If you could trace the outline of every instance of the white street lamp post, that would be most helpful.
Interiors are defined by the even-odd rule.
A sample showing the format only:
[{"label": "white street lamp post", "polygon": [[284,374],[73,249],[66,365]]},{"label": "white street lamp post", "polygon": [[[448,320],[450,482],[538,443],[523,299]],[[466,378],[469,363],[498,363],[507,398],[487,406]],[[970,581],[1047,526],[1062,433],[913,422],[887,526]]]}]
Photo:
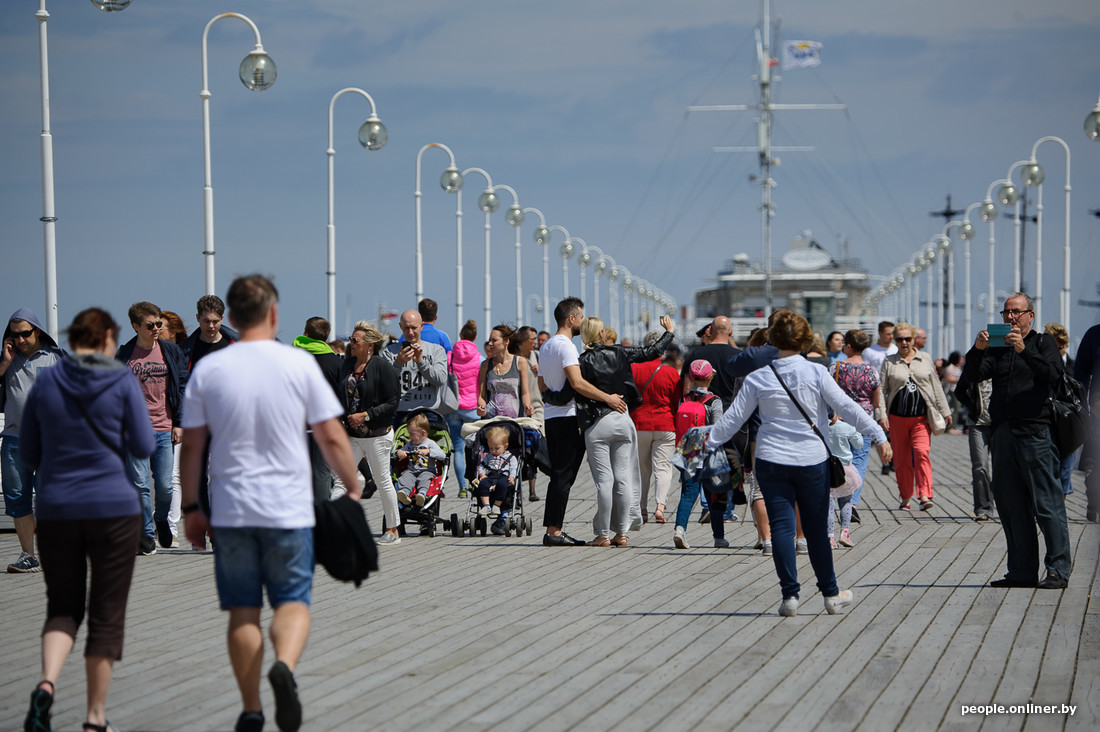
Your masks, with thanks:
[{"label": "white street lamp post", "polygon": [[[42,216],[45,278],[46,330],[56,342],[59,335],[57,291],[56,223],[53,154],[49,83],[48,43],[47,22],[50,16],[46,8],[46,0],[39,0],[39,10],[34,14],[39,23],[40,85],[42,128],[40,139],[40,149],[42,176]],[[93,0],[93,5],[106,12],[117,12],[126,8],[132,0]]]},{"label": "white street lamp post", "polygon": [[[934,245],[928,244],[923,253],[924,258],[928,265],[927,285],[929,293],[927,304],[926,315],[927,330],[932,332],[934,337],[936,334],[933,330],[935,322],[933,315],[933,300],[940,300],[942,303],[942,298],[937,298],[933,295],[936,292],[934,280],[934,272],[938,267],[933,266],[938,256],[938,251]],[[933,336],[933,343],[937,343]]]},{"label": "white street lamp post", "polygon": [[1020,215],[1019,190],[1012,181],[1012,174],[1019,167],[1027,165],[1028,161],[1018,161],[1010,167],[1005,177],[1005,182],[997,189],[997,200],[1004,206],[1014,205],[1014,254],[1013,258],[1014,280],[1013,290],[1017,292],[1021,290],[1021,279],[1022,275],[1019,262],[1020,256],[1022,219]]},{"label": "white street lamp post", "polygon": [[[563,298],[568,297],[568,259],[573,250],[570,234],[566,228],[560,225],[555,224],[548,227],[548,238],[555,231],[559,231],[565,236],[565,241],[560,248],[559,253],[561,254],[563,263]],[[544,330],[549,331],[549,318],[548,313],[544,315]],[[549,306],[548,293],[544,293],[547,304],[546,311],[549,311]],[[549,238],[546,246],[549,247]]]},{"label": "white street lamp post", "polygon": [[513,195],[513,202],[505,215],[506,221],[515,231],[515,244],[516,303],[515,316],[517,323],[523,316],[523,302],[521,256],[521,226],[525,219],[523,209],[519,206],[516,192],[507,185],[499,185],[495,187],[508,190]]},{"label": "white street lamp post", "polygon": [[[485,189],[478,199],[478,206],[484,214],[484,257],[485,261],[484,270],[484,326],[487,330],[492,327],[491,322],[491,226],[490,215],[499,208],[499,199],[494,192],[491,178],[487,172],[480,168],[475,167],[462,171],[463,178],[471,173],[478,173],[486,179],[487,185]],[[461,206],[461,197],[459,202]]]},{"label": "white street lamp post", "polygon": [[[603,257],[603,251],[598,247],[593,245],[585,248],[579,260],[581,267],[581,284],[582,300],[584,297],[586,273],[587,267]],[[596,317],[600,317],[600,303],[599,280],[598,272],[594,272],[593,279],[593,291],[591,313]]]},{"label": "white street lamp post", "polygon": [[[523,208],[523,213],[535,213],[539,218],[540,223],[535,229],[533,236],[535,243],[542,249],[543,265],[543,288],[541,300],[544,304],[543,311],[543,330],[549,330],[548,312],[549,262],[549,254],[548,247],[551,237],[550,229],[546,224],[545,218],[541,211],[532,207]],[[517,248],[517,283],[519,276],[519,253]]]},{"label": "white street lamp post", "polygon": [[1046,175],[1036,160],[1036,153],[1041,144],[1050,141],[1060,143],[1066,155],[1065,211],[1063,287],[1060,293],[1059,304],[1060,322],[1069,329],[1070,263],[1071,250],[1070,239],[1070,171],[1071,159],[1069,147],[1061,138],[1053,136],[1041,137],[1033,146],[1031,158],[1023,173],[1025,183],[1030,186],[1038,186],[1037,229],[1037,258],[1036,262],[1037,276],[1036,321],[1041,322],[1039,314],[1041,287],[1042,207],[1042,183]]},{"label": "white street lamp post", "polygon": [[539,295],[534,293],[532,293],[527,295],[524,321],[520,324],[523,325],[530,326],[533,319],[531,318],[530,311],[530,305],[533,299],[536,304],[535,312],[545,312],[546,308],[544,307],[543,302]]},{"label": "white street lamp post", "polygon": [[[951,221],[944,227],[943,234],[936,237],[939,250],[946,259],[947,269],[947,279],[951,286],[947,288],[946,297],[939,297],[939,319],[938,324],[941,328],[940,341],[940,355],[945,354],[953,350],[956,337],[954,279],[954,256],[952,256],[952,243],[947,233],[952,227],[961,225],[960,221]],[[945,275],[940,267],[940,278]],[[945,308],[947,312],[946,323],[944,316]],[[943,291],[941,279],[941,288],[937,292]]]},{"label": "white street lamp post", "polygon": [[461,191],[464,180],[456,165],[454,155],[450,148],[440,143],[428,143],[418,151],[416,162],[416,184],[414,193],[415,205],[415,226],[416,240],[415,244],[416,300],[418,304],[423,297],[423,289],[421,203],[421,160],[424,153],[430,148],[438,148],[446,152],[449,158],[449,165],[440,178],[440,185],[445,192],[457,194],[456,229],[456,297],[457,333],[464,326],[463,309],[463,269],[461,212]]},{"label": "white street lamp post", "polygon": [[972,326],[972,293],[971,270],[971,252],[970,243],[977,231],[969,219],[971,211],[984,205],[984,203],[975,203],[968,206],[965,212],[963,222],[959,228],[959,234],[964,242],[965,284],[964,289],[964,334],[963,343],[965,344],[969,338],[973,337]]},{"label": "white street lamp post", "polygon": [[246,23],[252,29],[256,44],[239,66],[239,77],[244,85],[252,91],[264,91],[275,82],[277,74],[276,66],[263,47],[258,27],[251,19],[240,13],[230,12],[217,15],[210,20],[203,31],[201,43],[202,87],[200,94],[202,105],[204,168],[204,229],[205,293],[210,295],[216,294],[215,279],[215,258],[211,164],[210,121],[209,101],[211,96],[208,81],[207,40],[209,31],[216,22],[226,18],[236,18]]},{"label": "white street lamp post", "polygon": [[[1011,181],[1007,179],[1000,179],[991,183],[987,190],[986,196],[979,210],[980,219],[989,224],[989,260],[988,297],[990,304],[995,301],[995,224],[1000,212],[992,199],[993,186],[1011,185]],[[968,333],[967,338],[973,337],[973,333]]]},{"label": "white street lamp post", "polygon": [[346,88],[337,92],[330,101],[328,119],[328,146],[326,150],[328,181],[327,261],[326,277],[327,281],[327,317],[330,324],[335,328],[335,277],[336,273],[335,254],[334,189],[334,159],[335,155],[333,113],[336,100],[345,93],[354,92],[366,98],[370,105],[371,113],[359,129],[358,136],[359,143],[369,151],[378,150],[385,146],[388,139],[388,132],[377,115],[375,102],[368,93],[358,88]]}]

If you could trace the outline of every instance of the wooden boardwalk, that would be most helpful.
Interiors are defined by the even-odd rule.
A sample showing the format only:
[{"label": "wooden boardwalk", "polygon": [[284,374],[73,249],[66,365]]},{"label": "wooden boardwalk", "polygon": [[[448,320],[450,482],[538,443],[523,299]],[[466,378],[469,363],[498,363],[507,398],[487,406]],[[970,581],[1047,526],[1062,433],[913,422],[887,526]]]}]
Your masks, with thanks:
[{"label": "wooden boardwalk", "polygon": [[[744,730],[793,729],[1096,730],[1100,725],[1100,526],[1085,524],[1081,474],[1074,475],[1077,492],[1067,498],[1075,567],[1065,592],[988,588],[1004,571],[1004,540],[998,523],[972,521],[966,438],[942,435],[932,442],[937,507],[926,513],[897,511],[893,478],[880,476],[874,458],[853,548],[834,553],[840,585],[855,590],[856,602],[844,615],[826,615],[806,557],[798,557],[803,601],[797,618],[776,616],[780,596],[772,562],[750,548],[756,537],[751,521],[726,526],[731,549],[711,549],[708,527],[692,524],[688,538],[704,548],[676,552],[671,546],[672,526],[645,525],[627,549],[544,548],[538,527],[531,538],[411,538],[382,550],[382,571],[357,590],[320,574],[315,584],[313,634],[297,673],[306,712],[305,730],[415,729],[420,730]],[[224,647],[225,616],[217,610],[210,554],[162,549],[156,556],[139,558],[128,618],[125,659],[116,667],[108,714],[124,730],[230,730],[240,704]],[[19,729],[39,668],[39,632],[45,609],[42,575],[2,575],[0,579],[0,730]],[[83,662],[74,652],[61,679],[54,717],[56,730],[78,730],[83,714]],[[571,501],[566,530],[586,539],[594,506],[592,483],[585,466]],[[1075,705],[1075,713],[962,714],[962,705]],[[0,554],[7,562],[18,553],[14,534],[2,533]],[[379,501],[366,501],[372,527],[380,524]],[[269,730],[274,728],[270,688],[263,687]],[[542,502],[532,505],[537,527],[541,524]],[[446,499],[445,513],[459,509],[458,499]]]}]

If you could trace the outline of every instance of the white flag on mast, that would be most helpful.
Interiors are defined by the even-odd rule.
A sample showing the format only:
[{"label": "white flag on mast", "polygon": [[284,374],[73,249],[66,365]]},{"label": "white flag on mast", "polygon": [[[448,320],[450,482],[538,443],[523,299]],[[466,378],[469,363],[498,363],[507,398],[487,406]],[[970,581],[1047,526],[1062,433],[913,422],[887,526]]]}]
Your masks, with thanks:
[{"label": "white flag on mast", "polygon": [[821,62],[822,43],[813,41],[784,41],[782,49],[782,66],[784,70],[792,68],[807,68],[819,66]]}]

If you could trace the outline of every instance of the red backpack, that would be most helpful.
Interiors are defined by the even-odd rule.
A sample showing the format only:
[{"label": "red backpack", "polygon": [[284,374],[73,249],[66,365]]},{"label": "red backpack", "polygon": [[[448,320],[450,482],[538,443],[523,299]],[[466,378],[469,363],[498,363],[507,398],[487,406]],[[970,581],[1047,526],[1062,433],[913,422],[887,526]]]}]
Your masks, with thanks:
[{"label": "red backpack", "polygon": [[700,395],[695,392],[690,392],[683,397],[675,416],[675,432],[677,444],[689,429],[695,427],[706,426],[706,405],[718,395],[711,393]]}]

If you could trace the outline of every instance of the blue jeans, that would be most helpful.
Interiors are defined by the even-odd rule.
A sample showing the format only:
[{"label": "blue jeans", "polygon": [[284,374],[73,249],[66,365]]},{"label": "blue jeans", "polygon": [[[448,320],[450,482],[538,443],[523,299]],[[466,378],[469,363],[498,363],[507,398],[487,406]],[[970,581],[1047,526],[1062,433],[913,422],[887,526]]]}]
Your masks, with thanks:
[{"label": "blue jeans", "polygon": [[274,609],[290,601],[310,605],[314,565],[313,528],[287,529],[255,527],[216,527],[217,538],[215,546],[215,576],[221,609],[242,608],[259,608],[263,606],[263,588],[267,589],[269,603]]},{"label": "blue jeans", "polygon": [[465,476],[465,442],[461,436],[461,429],[464,424],[478,420],[476,410],[459,410],[446,415],[446,420],[453,445],[453,458],[456,477],[461,490],[466,490],[468,486]]},{"label": "blue jeans", "polygon": [[6,515],[16,518],[31,515],[33,511],[33,494],[36,474],[19,459],[19,439],[14,436],[4,436],[0,445],[0,466]]},{"label": "blue jeans", "polygon": [[156,444],[153,454],[147,459],[128,456],[127,460],[130,477],[138,489],[143,511],[143,536],[149,539],[155,539],[155,523],[166,523],[172,500],[173,456],[173,448],[170,430],[154,431]]},{"label": "blue jeans", "polygon": [[[677,508],[675,526],[686,530],[688,522],[696,501],[701,495],[705,497],[706,493],[699,479],[690,478],[682,480],[680,500]],[[710,522],[714,539],[724,539],[724,518],[726,507],[725,500],[728,496],[729,489],[727,485],[722,485],[720,497],[712,493],[712,498],[722,498],[721,502],[715,501],[714,509],[710,515]]]},{"label": "blue jeans", "polygon": [[826,462],[808,466],[793,466],[774,463],[757,458],[755,464],[756,476],[765,501],[772,535],[773,559],[781,586],[783,598],[798,597],[800,588],[797,576],[795,538],[795,505],[797,504],[808,547],[810,561],[817,578],[817,585],[823,596],[832,597],[839,593],[827,531],[827,521],[830,497]]},{"label": "blue jeans", "polygon": [[[862,480],[865,476],[869,461],[869,454],[871,447],[871,437],[868,435],[862,435],[863,439],[863,446],[861,450],[852,450],[852,465],[856,467]],[[853,494],[851,502],[853,508],[859,506],[862,489],[862,481],[860,486]]]}]

